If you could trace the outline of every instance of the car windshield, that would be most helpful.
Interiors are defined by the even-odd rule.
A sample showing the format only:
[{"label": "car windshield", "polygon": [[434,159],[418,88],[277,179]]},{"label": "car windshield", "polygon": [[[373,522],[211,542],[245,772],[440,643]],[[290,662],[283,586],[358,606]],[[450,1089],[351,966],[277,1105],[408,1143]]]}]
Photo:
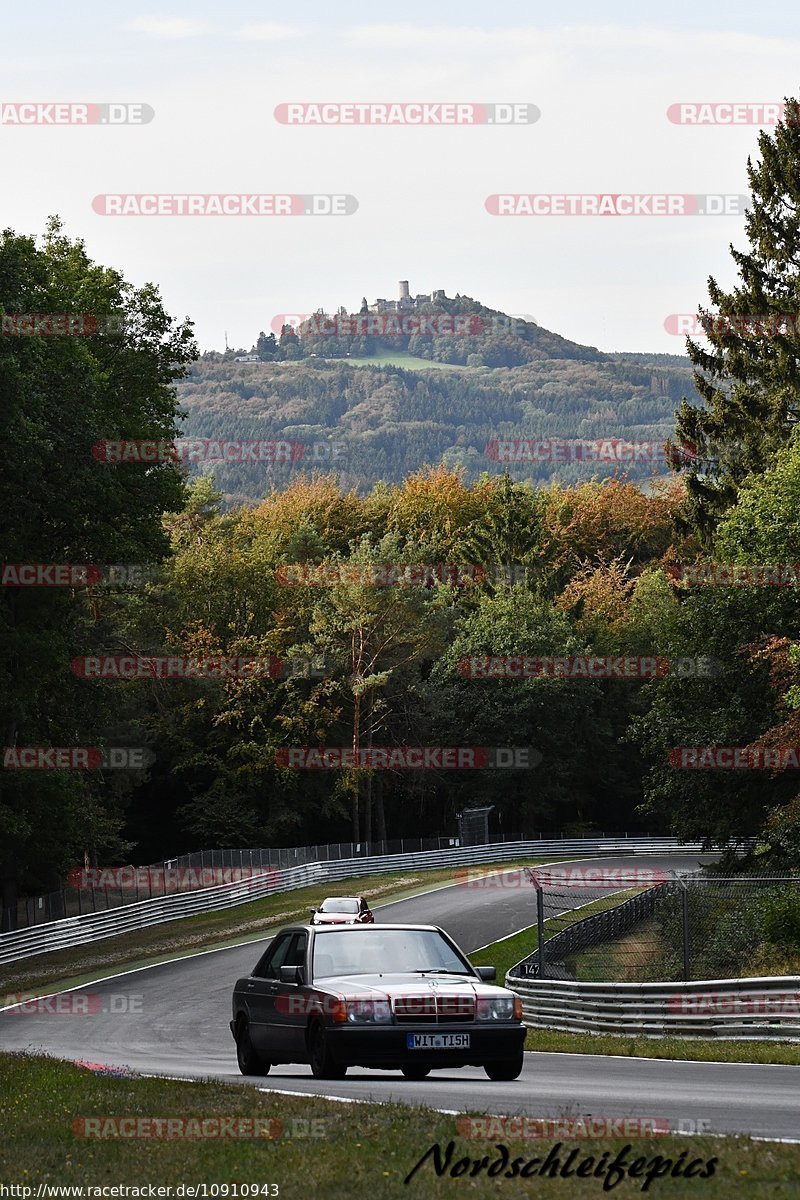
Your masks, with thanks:
[{"label": "car windshield", "polygon": [[314,978],[336,975],[351,975],[384,973],[447,972],[473,976],[472,968],[450,945],[438,931],[428,930],[389,929],[378,926],[343,931],[333,930],[316,934],[314,948]]},{"label": "car windshield", "polygon": [[327,913],[346,913],[348,914],[357,913],[359,909],[359,904],[357,899],[343,898],[329,898],[324,901],[319,911]]}]

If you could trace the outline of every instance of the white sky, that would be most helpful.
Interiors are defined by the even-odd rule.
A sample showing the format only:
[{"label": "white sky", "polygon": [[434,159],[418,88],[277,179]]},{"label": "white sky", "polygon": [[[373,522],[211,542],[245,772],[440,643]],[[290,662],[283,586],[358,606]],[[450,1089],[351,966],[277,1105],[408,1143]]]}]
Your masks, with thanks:
[{"label": "white sky", "polygon": [[[581,0],[564,7],[513,0],[499,7],[472,0],[369,4],[182,3],[155,8],[95,2],[66,5],[46,2],[5,8],[0,49],[0,101],[140,101],[155,108],[155,119],[145,127],[0,127],[3,226],[39,234],[49,213],[60,213],[70,235],[84,237],[94,259],[117,267],[134,282],[158,282],[170,312],[193,317],[201,349],[222,348],[225,330],[231,345],[249,347],[277,314],[344,306],[356,311],[362,295],[395,297],[401,277],[415,292],[460,291],[511,314],[527,313],[561,335],[608,350],[682,352],[684,342],[663,330],[666,315],[696,311],[710,273],[729,286],[733,279],[727,244],[744,245],[742,218],[495,218],[484,210],[485,196],[497,192],[626,192],[747,193],[745,160],[758,152],[756,126],[691,128],[670,124],[665,109],[677,101],[776,101],[799,94],[800,9],[788,3],[675,5],[668,11],[623,2],[600,5]],[[324,101],[529,101],[543,112],[537,124],[513,127],[303,128],[280,125],[272,116],[279,102]],[[356,215],[339,218],[112,218],[92,212],[93,195],[111,192],[274,192],[355,194],[360,206]]]}]

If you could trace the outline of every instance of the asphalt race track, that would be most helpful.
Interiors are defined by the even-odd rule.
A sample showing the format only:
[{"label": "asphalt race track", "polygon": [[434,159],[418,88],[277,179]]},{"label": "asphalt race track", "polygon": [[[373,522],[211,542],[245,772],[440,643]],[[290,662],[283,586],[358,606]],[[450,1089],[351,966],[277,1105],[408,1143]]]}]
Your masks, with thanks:
[{"label": "asphalt race track", "polygon": [[[443,1110],[546,1117],[571,1116],[657,1117],[689,1132],[698,1121],[704,1131],[800,1140],[800,1067],[702,1063],[593,1056],[530,1053],[522,1076],[512,1083],[491,1082],[477,1067],[434,1073],[424,1081],[412,1082],[397,1074],[351,1067],[345,1081],[315,1081],[307,1066],[280,1066],[256,1084],[268,1090],[365,1100],[426,1104]],[[62,1058],[127,1066],[137,1071],[181,1077],[212,1077],[234,1083],[246,1082],[237,1069],[234,1043],[228,1027],[232,986],[238,976],[248,974],[268,940],[206,953],[125,974],[63,994],[50,1012],[0,1011],[0,1050],[36,1050]],[[377,921],[441,924],[467,953],[536,922],[532,886],[465,887],[451,886],[379,907]],[[585,864],[697,870],[699,857],[640,856],[586,860]],[[575,905],[584,904],[601,892],[575,891]],[[515,872],[508,883],[519,882]]]}]

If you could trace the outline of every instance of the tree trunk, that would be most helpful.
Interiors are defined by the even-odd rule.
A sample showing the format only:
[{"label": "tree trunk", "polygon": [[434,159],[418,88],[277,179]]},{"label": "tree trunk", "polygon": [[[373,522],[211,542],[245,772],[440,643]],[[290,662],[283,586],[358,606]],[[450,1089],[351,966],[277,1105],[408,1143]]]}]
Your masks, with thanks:
[{"label": "tree trunk", "polygon": [[[369,845],[372,840],[372,804],[373,782],[373,773],[371,767],[367,769],[365,785],[365,840],[367,844],[367,851],[369,854]],[[371,750],[373,737],[372,714],[373,703],[371,691],[369,697],[367,727],[367,747]]]},{"label": "tree trunk", "polygon": [[[355,845],[360,841],[359,803],[360,795],[360,776],[358,767],[356,767],[353,786],[352,807],[352,840]],[[360,724],[360,695],[355,695],[354,700],[353,733],[353,762],[358,764],[359,756]]]},{"label": "tree trunk", "polygon": [[388,842],[386,827],[384,801],[384,781],[380,776],[376,780],[376,809],[378,832],[378,840],[384,843]]}]

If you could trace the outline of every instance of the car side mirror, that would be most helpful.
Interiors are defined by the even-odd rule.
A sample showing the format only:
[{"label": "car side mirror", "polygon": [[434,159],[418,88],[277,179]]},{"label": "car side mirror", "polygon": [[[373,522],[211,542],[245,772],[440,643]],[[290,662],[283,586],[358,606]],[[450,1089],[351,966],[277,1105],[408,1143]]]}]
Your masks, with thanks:
[{"label": "car side mirror", "polygon": [[497,973],[495,966],[479,966],[475,968],[480,979],[487,982],[496,980]]},{"label": "car side mirror", "polygon": [[279,978],[282,983],[300,984],[304,983],[304,969],[299,966],[284,966],[279,967]]}]

